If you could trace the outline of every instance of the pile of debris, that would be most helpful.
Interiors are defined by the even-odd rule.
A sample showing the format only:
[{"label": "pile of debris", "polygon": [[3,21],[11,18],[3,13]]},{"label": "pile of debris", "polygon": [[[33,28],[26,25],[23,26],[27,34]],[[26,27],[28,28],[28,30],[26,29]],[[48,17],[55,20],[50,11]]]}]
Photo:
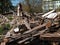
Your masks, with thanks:
[{"label": "pile of debris", "polygon": [[[18,18],[16,25],[17,23],[16,27],[15,25],[14,28],[7,33],[5,37],[5,39],[8,39],[7,43],[9,44],[15,42],[19,44],[26,43],[27,41],[31,41],[38,36],[40,36],[40,39],[44,38],[44,34],[48,34],[48,33],[52,34],[58,32],[60,29],[60,19],[59,15],[60,17],[60,14],[56,13],[58,12],[53,12],[56,10],[53,10],[43,15],[40,15],[40,17],[36,15],[37,16],[26,18],[29,16],[25,17],[19,17],[18,15],[17,20]],[[18,19],[20,22],[18,25]],[[21,20],[21,19],[22,19],[23,20]],[[21,22],[22,21],[22,24]],[[47,35],[47,37],[48,37],[48,36]]]}]

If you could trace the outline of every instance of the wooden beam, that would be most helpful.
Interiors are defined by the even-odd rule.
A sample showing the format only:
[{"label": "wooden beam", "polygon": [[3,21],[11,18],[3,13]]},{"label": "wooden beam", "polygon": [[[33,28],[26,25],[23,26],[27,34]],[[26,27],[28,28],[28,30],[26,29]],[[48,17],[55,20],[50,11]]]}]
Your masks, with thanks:
[{"label": "wooden beam", "polygon": [[1,44],[0,45],[6,45],[6,43],[5,42],[1,42]]},{"label": "wooden beam", "polygon": [[27,28],[27,29],[31,30],[31,28],[27,21],[25,20],[24,19],[24,23]]},{"label": "wooden beam", "polygon": [[26,38],[21,41],[17,42],[20,44],[26,41],[32,37],[28,37],[30,38]]},{"label": "wooden beam", "polygon": [[51,41],[52,45],[59,45],[59,42],[52,42]]},{"label": "wooden beam", "polygon": [[45,30],[40,31],[36,34],[31,36],[34,36],[32,37],[37,36],[43,34],[44,32],[48,30],[49,29],[45,29]]},{"label": "wooden beam", "polygon": [[[21,41],[18,42],[20,44],[30,39],[30,38],[32,38],[32,37],[28,37],[28,38],[26,38]],[[32,35],[34,37],[34,36],[37,36],[43,33],[46,31],[46,29],[39,32],[39,33],[35,34],[35,35]],[[41,32],[41,33],[40,32]]]},{"label": "wooden beam", "polygon": [[6,44],[8,41],[8,39],[6,38],[4,38],[0,45],[6,45]]},{"label": "wooden beam", "polygon": [[41,28],[47,25],[46,24],[45,22],[43,25],[40,25],[30,30],[23,33],[24,34],[31,33],[31,32]]}]

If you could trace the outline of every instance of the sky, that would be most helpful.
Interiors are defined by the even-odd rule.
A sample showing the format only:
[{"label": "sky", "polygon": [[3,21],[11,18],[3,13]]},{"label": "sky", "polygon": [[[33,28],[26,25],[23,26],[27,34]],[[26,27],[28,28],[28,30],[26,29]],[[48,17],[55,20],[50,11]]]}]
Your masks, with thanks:
[{"label": "sky", "polygon": [[14,6],[15,6],[20,2],[22,2],[22,0],[11,0],[11,1],[13,5]]}]

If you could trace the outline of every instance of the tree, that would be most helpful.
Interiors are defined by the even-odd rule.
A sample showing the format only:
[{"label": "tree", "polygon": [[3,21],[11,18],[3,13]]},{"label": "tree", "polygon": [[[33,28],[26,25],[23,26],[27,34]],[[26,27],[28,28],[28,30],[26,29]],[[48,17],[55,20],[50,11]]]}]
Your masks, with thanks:
[{"label": "tree", "polygon": [[56,12],[60,12],[60,7],[56,9]]},{"label": "tree", "polygon": [[4,13],[10,11],[8,10],[12,9],[13,6],[12,5],[11,0],[0,0],[0,13]]},{"label": "tree", "polygon": [[23,10],[28,12],[32,12],[31,3],[30,5],[30,0],[24,0],[24,2],[22,2],[23,6]]},{"label": "tree", "polygon": [[23,0],[25,1],[21,3],[23,3],[23,9],[25,10],[33,13],[34,12],[42,12],[42,4],[41,0]]}]

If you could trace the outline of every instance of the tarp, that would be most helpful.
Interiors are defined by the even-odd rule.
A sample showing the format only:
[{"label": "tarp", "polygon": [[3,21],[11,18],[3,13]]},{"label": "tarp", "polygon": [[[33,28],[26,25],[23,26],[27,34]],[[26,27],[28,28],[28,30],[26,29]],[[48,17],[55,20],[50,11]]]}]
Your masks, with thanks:
[{"label": "tarp", "polygon": [[47,16],[45,17],[47,18],[54,19],[57,15],[57,13],[52,13]]},{"label": "tarp", "polygon": [[44,14],[44,15],[41,16],[44,17],[54,12],[56,10],[51,10],[53,11],[49,11],[49,12]]}]

